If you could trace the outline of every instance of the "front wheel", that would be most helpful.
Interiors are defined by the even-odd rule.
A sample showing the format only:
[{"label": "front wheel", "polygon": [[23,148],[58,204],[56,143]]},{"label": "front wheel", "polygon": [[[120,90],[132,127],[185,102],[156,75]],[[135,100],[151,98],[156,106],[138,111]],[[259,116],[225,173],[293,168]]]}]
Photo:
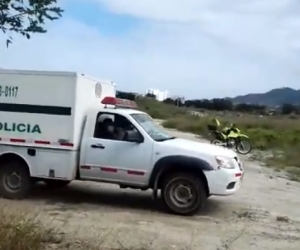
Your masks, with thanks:
[{"label": "front wheel", "polygon": [[169,211],[172,213],[180,215],[193,215],[203,207],[207,199],[207,196],[201,179],[193,175],[185,173],[176,173],[167,177],[163,183],[162,192],[161,191],[163,201]]},{"label": "front wheel", "polygon": [[237,152],[243,155],[245,155],[251,152],[252,148],[252,142],[251,144],[250,140],[244,139],[239,139],[236,144],[236,148]]},{"label": "front wheel", "polygon": [[25,198],[28,194],[32,186],[32,182],[28,168],[24,163],[17,161],[11,161],[5,163],[0,166],[0,196],[4,198],[11,199],[21,199]]}]

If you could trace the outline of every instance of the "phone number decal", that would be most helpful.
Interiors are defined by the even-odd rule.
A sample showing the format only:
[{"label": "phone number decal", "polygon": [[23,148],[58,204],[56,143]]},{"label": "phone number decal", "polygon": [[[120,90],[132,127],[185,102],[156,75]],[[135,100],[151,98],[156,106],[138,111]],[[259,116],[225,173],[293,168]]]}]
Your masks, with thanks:
[{"label": "phone number decal", "polygon": [[18,86],[4,86],[0,85],[0,98],[3,97],[7,97],[7,98],[11,97],[16,98],[18,93]]}]

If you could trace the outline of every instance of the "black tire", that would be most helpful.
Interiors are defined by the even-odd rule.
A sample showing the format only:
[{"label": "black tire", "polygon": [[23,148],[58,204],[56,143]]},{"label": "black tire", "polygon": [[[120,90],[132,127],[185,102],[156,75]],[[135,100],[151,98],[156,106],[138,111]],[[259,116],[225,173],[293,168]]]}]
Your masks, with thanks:
[{"label": "black tire", "polygon": [[[185,173],[175,173],[167,177],[163,182],[162,192],[161,193],[163,202],[169,212],[180,215],[192,215],[196,213],[202,209],[207,199],[207,195],[205,191],[203,183],[200,177],[195,176],[191,174]],[[180,201],[176,201],[175,193],[174,188],[178,187],[179,185],[183,185],[185,189],[188,186],[193,196],[194,196],[189,204],[183,205],[179,205]]]},{"label": "black tire", "polygon": [[71,181],[59,180],[54,180],[46,179],[48,180],[44,180],[44,181],[48,188],[54,189],[58,189],[66,187],[70,182]]},{"label": "black tire", "polygon": [[[11,161],[0,165],[0,196],[4,198],[11,199],[24,199],[28,194],[32,186],[32,182],[28,168],[24,163],[17,161]],[[12,186],[14,186],[13,182],[15,182],[15,187]]]},{"label": "black tire", "polygon": [[[252,150],[253,147],[251,141],[247,139],[241,139],[237,141],[236,145],[236,149],[238,153],[244,155],[249,154]],[[240,150],[240,145],[244,145],[242,144],[244,143],[248,144],[248,150],[244,151]]]}]

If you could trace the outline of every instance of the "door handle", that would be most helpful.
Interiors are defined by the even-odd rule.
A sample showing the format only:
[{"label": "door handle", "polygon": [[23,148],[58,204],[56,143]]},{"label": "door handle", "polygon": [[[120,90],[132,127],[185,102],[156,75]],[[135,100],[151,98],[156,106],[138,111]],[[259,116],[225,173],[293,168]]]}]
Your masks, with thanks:
[{"label": "door handle", "polygon": [[92,148],[104,149],[106,147],[101,144],[92,144],[91,147]]}]

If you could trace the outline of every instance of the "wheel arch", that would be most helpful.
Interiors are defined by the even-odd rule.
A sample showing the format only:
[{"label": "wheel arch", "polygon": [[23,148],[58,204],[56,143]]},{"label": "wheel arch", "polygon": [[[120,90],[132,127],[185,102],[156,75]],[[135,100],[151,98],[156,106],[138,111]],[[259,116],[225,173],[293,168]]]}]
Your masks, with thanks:
[{"label": "wheel arch", "polygon": [[26,159],[21,155],[14,152],[13,152],[7,151],[9,152],[5,152],[0,155],[0,167],[1,169],[1,165],[10,161],[15,161],[20,163],[25,167],[26,167],[28,171],[30,174],[31,176],[31,171],[30,166]]},{"label": "wheel arch", "polygon": [[206,161],[202,159],[194,157],[178,155],[174,155],[172,156],[167,156],[162,158],[158,160],[154,166],[150,179],[150,188],[156,190],[160,189],[165,178],[169,175],[176,172],[183,172],[194,173],[201,178],[202,182],[203,182],[206,193],[209,194],[209,187],[207,179],[203,171],[211,171],[215,169]]}]

